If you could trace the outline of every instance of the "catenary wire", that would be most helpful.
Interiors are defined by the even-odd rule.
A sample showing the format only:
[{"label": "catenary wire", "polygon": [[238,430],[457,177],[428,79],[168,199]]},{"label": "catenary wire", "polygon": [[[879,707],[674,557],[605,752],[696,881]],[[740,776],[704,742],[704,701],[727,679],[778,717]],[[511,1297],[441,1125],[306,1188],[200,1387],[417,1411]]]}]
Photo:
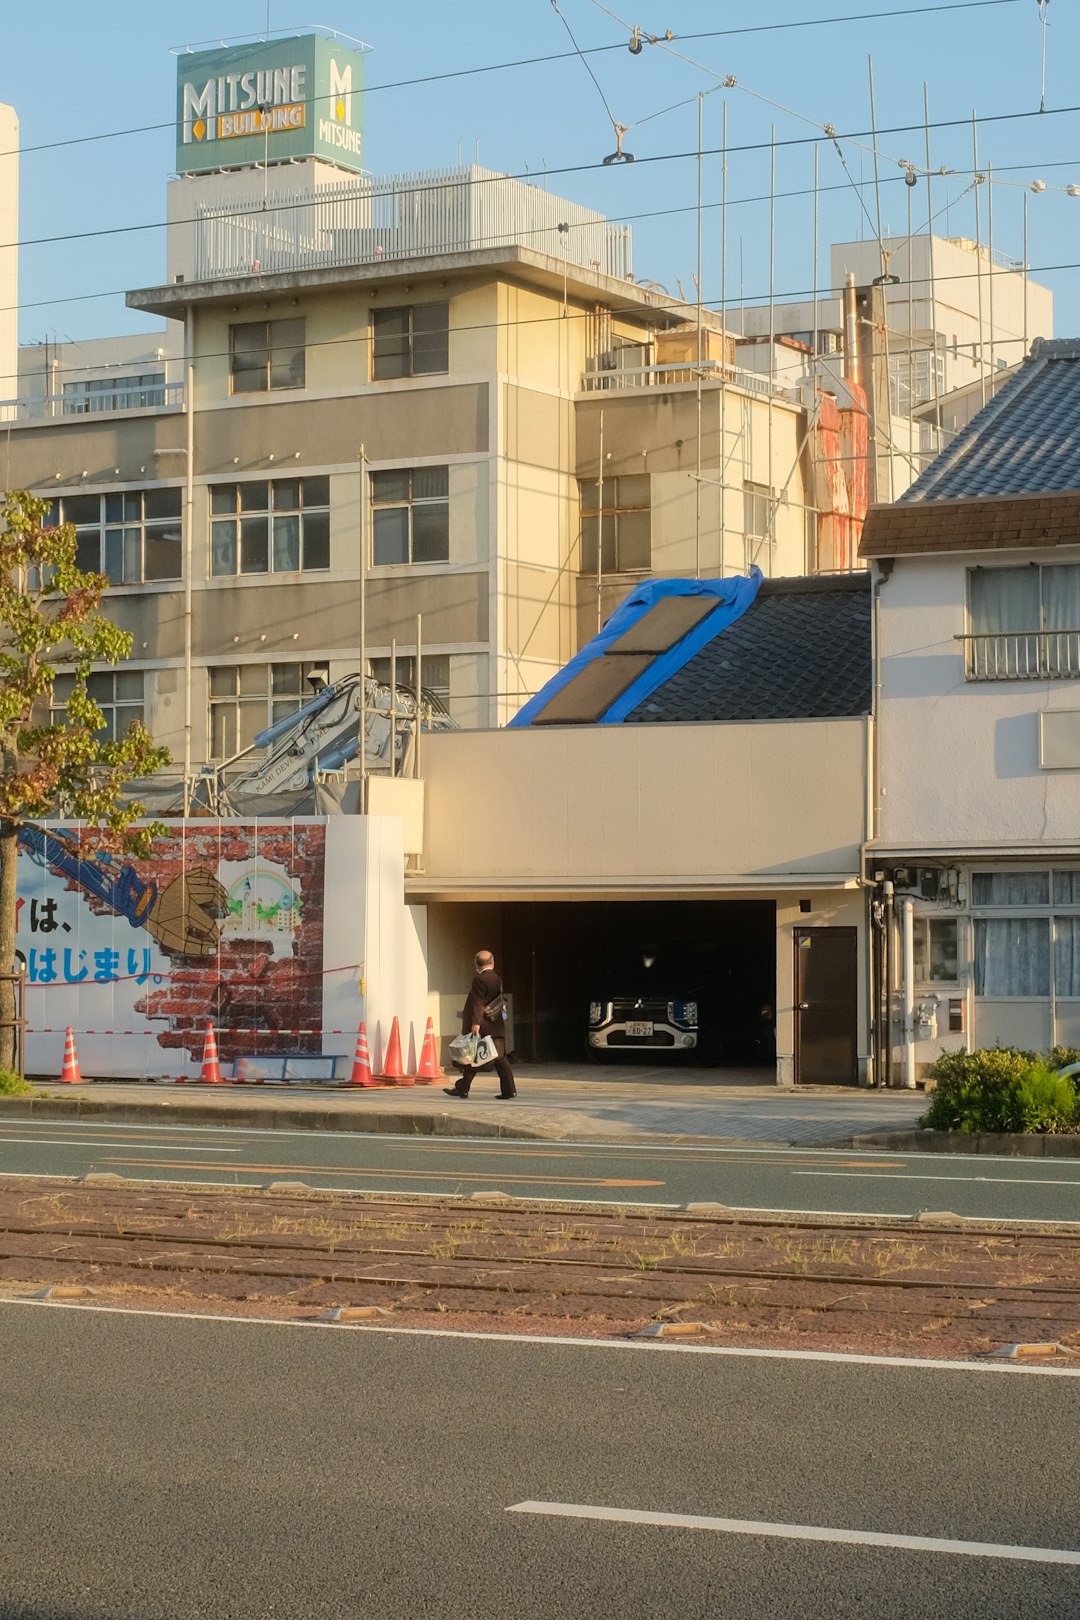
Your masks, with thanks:
[{"label": "catenary wire", "polygon": [[[943,3],[914,8],[900,7],[884,11],[792,20],[782,23],[745,25],[741,27],[700,32],[675,37],[687,42],[869,21],[913,18],[939,13],[1021,5],[1025,0],[947,0]],[[625,43],[584,47],[582,52],[561,52],[453,70],[375,85],[368,85],[352,93],[363,96],[521,68],[575,60],[577,55],[597,55],[625,49]],[[175,119],[23,147],[19,151],[24,155],[140,135],[175,128]],[[3,150],[0,157],[14,155],[12,150]]]},{"label": "catenary wire", "polygon": [[[165,229],[172,225],[196,223],[193,219],[182,221],[159,220],[100,228],[88,231],[62,233],[0,244],[0,250],[43,246]],[[756,141],[721,147],[704,148],[700,153],[696,149],[648,155],[637,159],[635,167],[674,162],[698,161],[699,157],[732,157],[748,153],[771,150],[771,141]],[[979,117],[980,127],[1033,119],[1041,121],[1057,116],[1066,116],[1080,112],[1080,103],[1045,110],[1027,110],[990,114]],[[938,131],[959,128],[970,129],[971,114],[963,117],[899,125],[879,130],[878,135],[922,133],[926,127]],[[608,166],[601,161],[546,169],[546,178],[604,171]],[[775,142],[776,150],[804,148],[831,138],[827,132],[813,136],[786,138]],[[498,184],[510,179],[530,183],[537,177],[529,172],[510,174],[496,174],[469,181],[474,186]],[[293,204],[271,204],[267,209],[259,208],[260,216],[286,211]],[[852,141],[871,134],[871,130],[840,134],[840,139]],[[247,217],[252,211],[244,208],[234,216],[225,215],[220,217]],[[940,171],[930,171],[931,178],[937,178]]]}]

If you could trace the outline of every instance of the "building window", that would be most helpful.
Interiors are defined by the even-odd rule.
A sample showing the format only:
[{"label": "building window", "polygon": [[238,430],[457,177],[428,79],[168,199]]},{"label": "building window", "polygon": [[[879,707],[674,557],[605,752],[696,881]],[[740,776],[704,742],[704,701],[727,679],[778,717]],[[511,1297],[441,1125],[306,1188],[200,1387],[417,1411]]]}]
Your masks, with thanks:
[{"label": "building window", "polygon": [[260,393],[273,390],[303,388],[305,384],[305,324],[302,317],[281,320],[248,322],[230,325],[229,332],[231,393],[236,394]]},{"label": "building window", "polygon": [[[86,682],[87,694],[100,708],[104,717],[104,726],[96,735],[104,739],[117,740],[124,736],[133,722],[144,722],[144,676],[141,670],[121,669],[89,674]],[[53,686],[50,717],[52,725],[66,724],[66,706],[77,684],[75,675],[58,675]]]},{"label": "building window", "polygon": [[770,487],[744,480],[743,495],[744,537],[747,543],[747,561],[753,561],[762,544],[772,544],[776,541],[774,516],[776,501],[774,492]]},{"label": "building window", "polygon": [[218,485],[211,487],[211,574],[217,576],[324,570],[330,567],[329,477],[312,477]]},{"label": "building window", "polygon": [[[445,702],[450,693],[450,656],[443,653],[422,656],[421,677],[423,691]],[[413,656],[404,656],[399,654],[396,660],[397,684],[415,691],[415,660]],[[387,657],[370,659],[370,665],[375,679],[385,685],[389,684],[391,673],[391,660]]]},{"label": "building window", "polygon": [[435,303],[371,311],[372,350],[372,378],[382,380],[445,373],[449,370],[448,341],[448,303]]},{"label": "building window", "polygon": [[62,410],[65,416],[134,409],[163,407],[165,400],[165,372],[156,371],[122,377],[96,378],[63,383]]},{"label": "building window", "polygon": [[958,983],[958,923],[956,918],[915,918],[914,939],[915,979],[920,982]]},{"label": "building window", "polygon": [[104,573],[112,585],[179,580],[182,576],[182,491],[178,488],[61,497],[52,502],[47,524],[72,523],[76,529],[78,566],[89,572]]},{"label": "building window", "polygon": [[371,473],[370,478],[372,509],[372,557],[375,566],[414,563],[439,563],[449,561],[449,508],[448,467],[442,466]]},{"label": "building window", "polygon": [[579,480],[579,496],[581,511],[582,572],[596,573],[598,568],[598,536],[602,533],[600,565],[604,573],[647,572],[651,565],[650,476],[642,474],[605,478],[601,484],[596,480]]},{"label": "building window", "polygon": [[1080,677],[1080,564],[1034,565],[975,569],[968,572],[969,631],[966,641],[966,673],[968,680],[1027,680]]},{"label": "building window", "polygon": [[226,760],[254,746],[256,737],[271,725],[293,713],[314,695],[307,684],[307,673],[319,666],[303,663],[277,663],[269,665],[218,666],[209,669],[210,759]]}]

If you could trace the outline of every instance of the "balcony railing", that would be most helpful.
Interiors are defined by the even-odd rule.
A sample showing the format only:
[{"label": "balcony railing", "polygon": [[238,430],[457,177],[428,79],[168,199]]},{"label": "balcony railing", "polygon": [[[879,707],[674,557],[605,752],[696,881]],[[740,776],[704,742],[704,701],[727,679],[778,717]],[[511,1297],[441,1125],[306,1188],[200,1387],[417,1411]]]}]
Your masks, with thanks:
[{"label": "balcony railing", "polygon": [[1010,681],[1068,679],[1080,679],[1080,630],[1056,630],[1052,631],[979,634],[956,637],[964,645],[966,678],[970,681]]},{"label": "balcony railing", "polygon": [[739,369],[719,361],[705,360],[700,362],[671,363],[636,367],[589,367],[582,376],[581,390],[588,393],[675,386],[696,382],[699,372],[705,382],[725,382],[744,391],[797,404],[801,402],[798,391],[772,382],[766,374]]},{"label": "balcony railing", "polygon": [[113,389],[91,393],[64,393],[0,400],[0,422],[57,419],[147,409],[181,408],[183,404],[183,382],[163,383],[126,388],[120,383]]}]

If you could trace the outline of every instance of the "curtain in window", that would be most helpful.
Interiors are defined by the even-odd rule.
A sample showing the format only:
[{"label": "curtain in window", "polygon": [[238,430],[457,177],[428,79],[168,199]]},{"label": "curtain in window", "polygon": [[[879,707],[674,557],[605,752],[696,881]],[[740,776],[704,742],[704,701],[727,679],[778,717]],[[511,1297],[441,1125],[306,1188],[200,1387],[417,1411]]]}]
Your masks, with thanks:
[{"label": "curtain in window", "polygon": [[1080,918],[1055,918],[1055,989],[1058,997],[1069,998],[1080,998]]},{"label": "curtain in window", "polygon": [[1048,918],[1006,918],[1002,919],[976,919],[974,927],[975,995],[982,997],[1033,997],[1048,996],[1050,987],[1050,935]]},{"label": "curtain in window", "polygon": [[1061,677],[1080,673],[1080,585],[1080,567],[1073,565],[1052,565],[1041,568],[1043,625],[1047,633],[1045,640],[1045,656],[1048,674]]},{"label": "curtain in window", "polygon": [[975,641],[970,647],[970,671],[976,677],[1023,676],[1038,670],[1038,640],[1034,634],[1024,635],[1018,632],[1036,632],[1040,626],[1040,602],[1039,571],[1037,567],[973,569],[969,575],[969,605],[972,634],[977,637],[1003,639]]},{"label": "curtain in window", "polygon": [[972,881],[972,902],[974,906],[1002,907],[1045,906],[1049,903],[1049,873],[1045,871],[1028,872],[975,872]]}]

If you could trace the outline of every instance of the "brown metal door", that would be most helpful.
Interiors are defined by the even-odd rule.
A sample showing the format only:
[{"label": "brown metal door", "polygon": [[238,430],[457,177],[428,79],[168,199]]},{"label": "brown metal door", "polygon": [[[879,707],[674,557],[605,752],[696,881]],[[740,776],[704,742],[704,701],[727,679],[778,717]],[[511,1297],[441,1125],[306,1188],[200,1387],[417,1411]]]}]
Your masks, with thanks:
[{"label": "brown metal door", "polygon": [[853,1083],[857,1081],[857,929],[845,927],[820,927],[795,930],[795,1020],[796,1080],[803,1083]]}]

